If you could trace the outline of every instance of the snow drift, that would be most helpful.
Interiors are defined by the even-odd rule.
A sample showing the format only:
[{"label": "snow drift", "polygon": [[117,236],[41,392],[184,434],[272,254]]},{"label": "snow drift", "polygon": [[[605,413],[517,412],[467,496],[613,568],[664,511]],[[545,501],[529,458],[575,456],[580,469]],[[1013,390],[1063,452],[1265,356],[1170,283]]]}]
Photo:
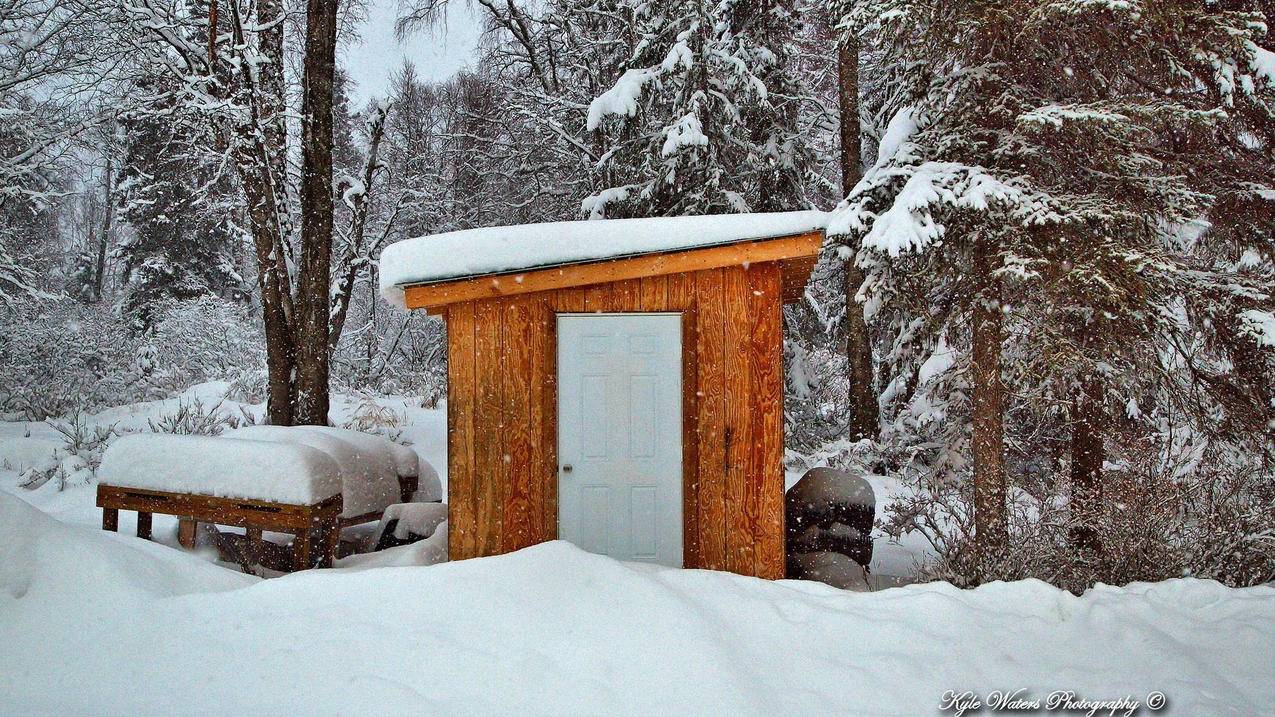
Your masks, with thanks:
[{"label": "snow drift", "polygon": [[12,497],[0,494],[0,711],[15,714],[162,714],[180,703],[184,712],[206,714],[935,714],[944,690],[1026,689],[1039,696],[1064,688],[1095,699],[1164,691],[1176,714],[1242,715],[1268,713],[1275,702],[1275,588],[1237,589],[1195,580],[1096,589],[1078,598],[1038,582],[993,584],[969,592],[934,583],[860,595],[812,583],[770,582],[720,573],[633,566],[583,552],[565,543],[549,543],[505,556],[425,567],[308,571],[265,581],[238,575],[190,556],[132,538],[59,523]]}]

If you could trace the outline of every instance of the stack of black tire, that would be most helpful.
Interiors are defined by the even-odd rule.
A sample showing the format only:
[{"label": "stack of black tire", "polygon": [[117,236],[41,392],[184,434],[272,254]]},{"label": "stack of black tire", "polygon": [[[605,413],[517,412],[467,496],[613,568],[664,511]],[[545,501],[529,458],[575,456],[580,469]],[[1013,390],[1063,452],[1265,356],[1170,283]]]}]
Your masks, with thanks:
[{"label": "stack of black tire", "polygon": [[822,553],[834,553],[848,557],[866,570],[872,560],[873,548],[871,534],[875,516],[875,496],[870,483],[860,475],[829,468],[815,468],[808,471],[786,494],[786,549],[788,578],[800,579],[816,577],[804,575],[803,562],[799,557]]}]

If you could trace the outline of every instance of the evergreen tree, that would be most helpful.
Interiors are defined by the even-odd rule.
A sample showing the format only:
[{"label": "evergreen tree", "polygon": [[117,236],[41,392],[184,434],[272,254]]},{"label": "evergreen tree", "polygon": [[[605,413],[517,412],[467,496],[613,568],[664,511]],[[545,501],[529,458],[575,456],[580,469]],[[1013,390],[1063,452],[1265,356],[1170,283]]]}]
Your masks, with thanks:
[{"label": "evergreen tree", "polygon": [[121,306],[137,328],[148,329],[154,319],[153,312],[162,300],[188,300],[203,296],[218,296],[240,287],[242,282],[236,271],[233,250],[234,232],[222,205],[232,190],[221,169],[206,158],[208,138],[199,129],[188,124],[180,113],[155,112],[128,119],[123,123],[125,138],[123,169],[121,173],[121,216],[133,230],[117,249],[127,285]]},{"label": "evergreen tree", "polygon": [[599,132],[607,147],[598,164],[598,191],[583,201],[582,209],[592,217],[650,216],[799,209],[807,206],[804,188],[812,163],[798,127],[796,86],[791,75],[791,43],[795,26],[790,4],[779,0],[756,2],[729,0],[715,4],[689,0],[657,4],[619,1],[632,15],[627,35],[638,38],[623,75],[588,107],[587,130]]},{"label": "evergreen tree", "polygon": [[[899,89],[878,163],[850,193],[830,228],[867,274],[861,292],[875,329],[885,336],[890,387],[883,399],[914,425],[939,423],[950,448],[973,457],[975,531],[985,578],[1006,558],[1006,467],[1054,453],[1067,456],[1072,543],[1086,555],[1100,555],[1104,492],[1114,476],[1144,470],[1171,477],[1185,464],[1197,471],[1239,457],[1270,461],[1275,427],[1271,315],[1275,293],[1275,242],[1272,238],[1275,152],[1275,55],[1259,46],[1268,28],[1252,2],[1043,0],[861,0],[847,3],[844,28],[873,39],[882,52],[887,84]],[[1152,457],[1152,465],[1135,465],[1129,456]]]}]

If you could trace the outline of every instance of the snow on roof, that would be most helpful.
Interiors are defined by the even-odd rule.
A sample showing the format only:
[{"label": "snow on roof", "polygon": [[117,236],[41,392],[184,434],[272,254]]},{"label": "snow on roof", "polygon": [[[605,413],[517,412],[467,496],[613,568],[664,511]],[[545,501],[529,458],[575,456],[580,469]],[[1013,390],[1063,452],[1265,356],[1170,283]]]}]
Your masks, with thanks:
[{"label": "snow on roof", "polygon": [[338,465],[327,453],[306,445],[283,445],[253,440],[232,441],[218,437],[159,434],[137,434],[121,437],[106,450],[98,471],[100,483],[112,486],[306,505],[318,503],[341,492]]},{"label": "snow on roof", "polygon": [[728,244],[743,241],[799,234],[825,228],[829,215],[818,211],[560,222],[472,229],[406,240],[383,249],[379,265],[381,293],[388,302],[404,307],[403,287],[441,281]]}]

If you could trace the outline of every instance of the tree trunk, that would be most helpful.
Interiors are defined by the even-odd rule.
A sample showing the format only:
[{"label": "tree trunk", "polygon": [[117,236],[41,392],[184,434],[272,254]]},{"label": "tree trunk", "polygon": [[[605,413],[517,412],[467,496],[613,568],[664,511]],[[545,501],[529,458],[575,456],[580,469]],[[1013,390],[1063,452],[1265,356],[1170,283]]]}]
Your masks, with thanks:
[{"label": "tree trunk", "polygon": [[859,74],[858,70],[859,52],[858,39],[848,33],[838,46],[838,93],[840,120],[840,166],[843,194],[848,194],[861,177],[862,156],[861,127],[859,108]]},{"label": "tree trunk", "polygon": [[209,5],[208,22],[207,55],[210,66],[215,65],[217,60],[216,49],[216,42],[218,31],[218,0],[210,0]]},{"label": "tree trunk", "polygon": [[240,164],[249,170],[240,172],[253,235],[262,305],[268,382],[267,419],[271,425],[288,426],[294,423],[294,375],[295,361],[293,338],[286,303],[291,288],[286,274],[281,275],[276,258],[279,248],[274,200],[269,192],[269,180],[265,175],[267,166],[248,160]]},{"label": "tree trunk", "polygon": [[372,370],[378,334],[376,326],[377,322],[378,284],[375,265],[369,268],[368,286],[369,316],[368,323],[369,327],[365,334],[365,360],[364,379],[366,384],[371,386]]},{"label": "tree trunk", "polygon": [[302,168],[300,208],[302,214],[298,312],[295,330],[297,368],[296,423],[309,425],[327,425],[329,401],[330,272],[333,219],[332,175],[333,121],[333,83],[335,71],[337,0],[308,0],[303,86],[302,129]]},{"label": "tree trunk", "polygon": [[[293,425],[295,412],[295,361],[291,278],[288,272],[286,253],[288,237],[286,210],[286,175],[281,173],[287,151],[283,120],[283,82],[282,5],[280,0],[262,0],[257,4],[255,22],[266,29],[257,33],[257,50],[266,62],[256,72],[246,76],[260,79],[248,84],[256,86],[258,92],[246,94],[260,103],[252,105],[256,125],[238,125],[234,142],[236,163],[246,205],[253,241],[262,306],[268,380],[267,421],[273,425]],[[236,42],[244,42],[242,28],[236,23]]]},{"label": "tree trunk", "polygon": [[[876,439],[879,428],[879,409],[874,384],[873,364],[870,338],[862,310],[855,297],[863,283],[864,277],[853,255],[844,262],[844,289],[846,309],[843,319],[842,331],[846,342],[847,370],[850,415],[848,435],[849,440]],[[848,195],[861,177],[861,131],[859,111],[858,66],[858,39],[848,34],[838,48],[838,91],[840,115],[840,165],[843,195]]]},{"label": "tree trunk", "polygon": [[1072,486],[1071,502],[1073,526],[1068,537],[1075,548],[1095,553],[1102,551],[1097,529],[1103,497],[1102,478],[1105,452],[1103,428],[1105,424],[1104,393],[1101,379],[1093,374],[1084,378],[1081,386],[1072,397],[1071,414],[1072,422],[1070,475]]},{"label": "tree trunk", "polygon": [[107,253],[113,218],[113,165],[112,158],[108,156],[105,170],[104,185],[104,216],[97,251],[94,278],[94,289],[93,296],[95,302],[101,302],[103,295]]},{"label": "tree trunk", "polygon": [[284,69],[284,5],[282,0],[259,0],[257,6],[257,23],[262,29],[257,34],[259,50],[267,62],[256,69],[261,103],[258,109],[258,122],[262,129],[262,138],[268,151],[264,159],[269,170],[265,177],[271,184],[270,198],[274,203],[274,213],[281,252],[275,259],[280,271],[286,274],[293,228],[290,189],[288,182],[287,115]]},{"label": "tree trunk", "polygon": [[1000,365],[1002,346],[1002,319],[1000,296],[1000,280],[992,275],[998,258],[997,248],[983,236],[975,239],[973,265],[977,290],[974,297],[972,312],[972,378],[973,384],[972,399],[975,545],[980,566],[989,565],[1003,557],[1008,541],[1006,502],[1007,494],[1003,450],[1003,427],[1004,393]]}]

